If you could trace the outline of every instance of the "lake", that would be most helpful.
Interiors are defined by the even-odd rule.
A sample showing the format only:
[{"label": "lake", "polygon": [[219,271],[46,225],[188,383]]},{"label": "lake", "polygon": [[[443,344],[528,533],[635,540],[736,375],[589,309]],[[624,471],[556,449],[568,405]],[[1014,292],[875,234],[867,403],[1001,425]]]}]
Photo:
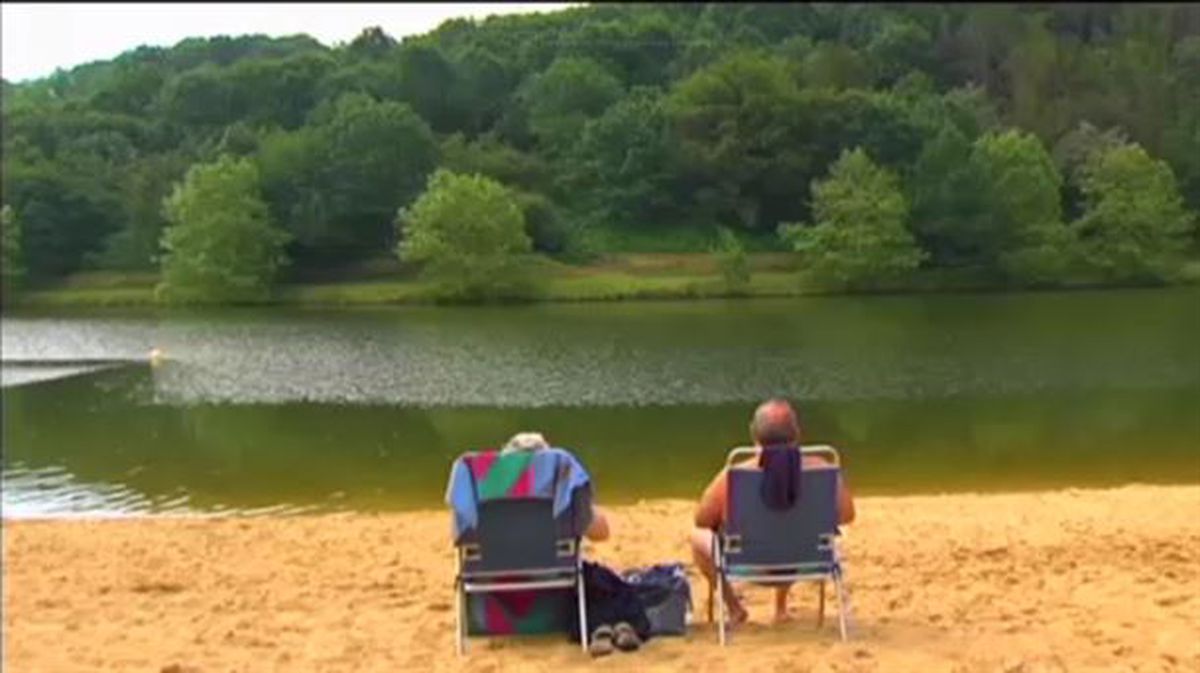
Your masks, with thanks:
[{"label": "lake", "polygon": [[[541,430],[552,443],[575,450],[595,476],[599,500],[616,503],[656,497],[696,497],[732,446],[746,443],[749,414],[760,399],[783,395],[798,404],[808,443],[830,443],[841,449],[850,484],[858,494],[953,492],[1200,481],[1200,287],[1144,290],[537,305],[514,307],[410,307],[331,310],[246,309],[194,312],[17,313],[0,319],[3,342],[3,504],[5,516],[295,512],[341,510],[375,511],[440,505],[451,460],[464,450],[497,446],[518,430]],[[152,346],[166,352],[165,364],[71,365],[62,361],[143,359]]]}]

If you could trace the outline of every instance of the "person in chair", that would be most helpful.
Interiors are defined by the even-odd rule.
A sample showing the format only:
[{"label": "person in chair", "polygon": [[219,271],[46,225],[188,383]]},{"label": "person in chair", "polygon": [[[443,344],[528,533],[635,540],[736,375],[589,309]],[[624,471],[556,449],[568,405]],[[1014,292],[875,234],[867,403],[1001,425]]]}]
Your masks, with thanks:
[{"label": "person in chair", "polygon": [[[785,452],[775,451],[781,448],[798,451],[800,447],[801,432],[796,413],[788,402],[780,399],[773,399],[760,404],[755,411],[750,426],[750,434],[758,454],[735,466],[765,469],[770,473],[773,466],[763,464],[768,455],[773,460],[795,459]],[[695,563],[709,583],[710,589],[715,583],[715,566],[713,558],[713,536],[725,521],[727,500],[727,469],[723,468],[713,479],[702,494],[694,516],[695,527],[690,540]],[[854,503],[850,493],[839,474],[838,493],[839,522],[845,525],[855,519]],[[731,623],[737,624],[748,620],[748,613],[728,583],[724,583],[724,590]],[[776,586],[775,621],[787,619],[787,602],[790,585]],[[818,456],[802,456],[802,469],[827,469],[833,466],[825,458]]]}]

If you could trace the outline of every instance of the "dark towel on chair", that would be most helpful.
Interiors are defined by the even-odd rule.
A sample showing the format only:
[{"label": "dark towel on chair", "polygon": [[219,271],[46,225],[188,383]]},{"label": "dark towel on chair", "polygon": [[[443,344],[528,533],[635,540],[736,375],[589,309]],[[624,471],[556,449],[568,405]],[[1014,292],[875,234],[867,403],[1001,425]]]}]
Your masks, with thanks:
[{"label": "dark towel on chair", "polygon": [[768,508],[775,510],[785,510],[791,508],[799,497],[802,456],[797,446],[783,444],[764,447],[760,453],[759,466],[763,472],[761,495]]}]

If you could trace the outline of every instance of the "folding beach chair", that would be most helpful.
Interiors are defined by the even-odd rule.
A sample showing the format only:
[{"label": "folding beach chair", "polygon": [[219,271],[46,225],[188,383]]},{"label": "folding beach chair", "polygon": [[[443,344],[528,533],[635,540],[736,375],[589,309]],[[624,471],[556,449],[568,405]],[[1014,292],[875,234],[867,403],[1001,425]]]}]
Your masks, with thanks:
[{"label": "folding beach chair", "polygon": [[[825,608],[825,582],[832,579],[836,592],[841,640],[846,640],[849,608],[844,590],[841,564],[836,544],[838,518],[837,493],[840,457],[831,446],[815,446],[802,448],[804,455],[822,455],[830,458],[835,467],[802,470],[799,497],[793,507],[784,511],[771,510],[763,501],[759,492],[764,475],[758,468],[735,468],[736,462],[756,456],[755,449],[744,447],[729,451],[726,464],[729,469],[728,490],[728,510],[724,526],[714,534],[713,558],[717,572],[716,600],[719,607],[718,638],[723,646],[726,642],[724,584],[728,582],[751,582],[767,584],[820,581],[818,627],[823,624]],[[711,622],[712,591],[710,587],[709,616]]]},{"label": "folding beach chair", "polygon": [[588,635],[580,540],[590,519],[591,494],[589,485],[575,489],[570,508],[555,518],[551,500],[528,498],[507,498],[478,503],[478,522],[476,527],[464,533],[456,543],[457,571],[455,582],[456,624],[456,652],[464,655],[468,635],[467,596],[504,592],[574,588],[577,595],[581,645],[586,653]]}]

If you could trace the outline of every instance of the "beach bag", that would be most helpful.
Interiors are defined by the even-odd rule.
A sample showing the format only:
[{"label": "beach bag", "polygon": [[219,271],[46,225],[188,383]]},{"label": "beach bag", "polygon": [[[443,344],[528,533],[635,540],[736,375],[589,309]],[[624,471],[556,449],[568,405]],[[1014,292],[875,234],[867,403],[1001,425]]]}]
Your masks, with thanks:
[{"label": "beach bag", "polygon": [[[614,626],[622,622],[627,622],[644,642],[652,636],[651,626],[641,602],[633,587],[623,580],[622,577],[603,565],[588,561],[583,561],[583,573],[588,627],[592,632],[600,625]],[[573,640],[579,641],[578,619],[573,620],[571,635]],[[575,614],[576,618],[578,614],[577,608]]]},{"label": "beach bag", "polygon": [[650,634],[655,635],[685,635],[686,625],[692,606],[690,587],[683,564],[679,563],[653,565],[648,568],[627,571],[623,578],[634,590],[643,605],[650,624]]}]

